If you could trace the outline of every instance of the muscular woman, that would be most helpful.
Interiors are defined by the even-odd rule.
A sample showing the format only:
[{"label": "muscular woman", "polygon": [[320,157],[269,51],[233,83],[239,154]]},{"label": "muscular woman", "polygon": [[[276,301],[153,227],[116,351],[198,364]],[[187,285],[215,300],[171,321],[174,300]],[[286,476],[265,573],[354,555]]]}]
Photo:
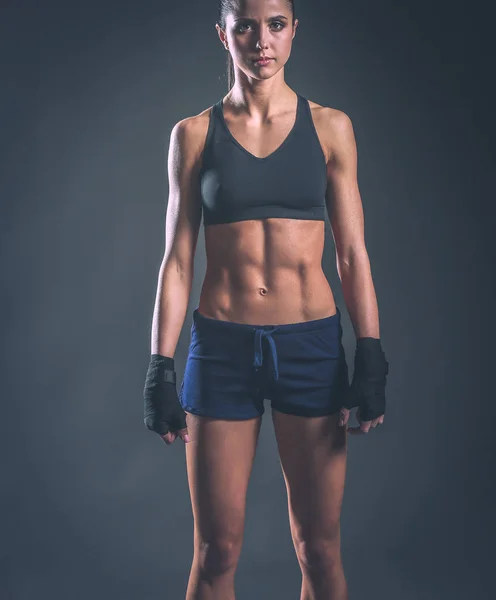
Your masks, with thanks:
[{"label": "muscular woman", "polygon": [[[378,308],[364,236],[364,219],[357,179],[357,153],[352,124],[345,112],[312,102],[286,85],[284,73],[298,25],[292,0],[221,0],[216,30],[227,52],[234,80],[228,94],[202,113],[179,121],[172,130],[168,158],[169,198],[166,217],[166,247],[160,271],[152,329],[151,359],[145,386],[145,423],[169,445],[179,436],[185,443],[188,477],[194,520],[194,553],[185,600],[233,600],[235,573],[242,545],[247,489],[264,410],[264,400],[269,400],[281,466],[287,488],[291,533],[302,574],[301,600],[345,600],[349,597],[340,554],[340,515],[346,472],[347,433],[365,433],[384,421],[387,362],[380,344]],[[357,340],[352,386],[342,344],[341,314],[322,269],[326,211],[329,216],[344,299]],[[207,267],[198,307],[194,309],[189,350],[182,385],[177,395],[173,356],[185,320],[194,272],[194,258],[202,216],[204,224]],[[358,428],[347,427],[350,409],[357,406]]]}]

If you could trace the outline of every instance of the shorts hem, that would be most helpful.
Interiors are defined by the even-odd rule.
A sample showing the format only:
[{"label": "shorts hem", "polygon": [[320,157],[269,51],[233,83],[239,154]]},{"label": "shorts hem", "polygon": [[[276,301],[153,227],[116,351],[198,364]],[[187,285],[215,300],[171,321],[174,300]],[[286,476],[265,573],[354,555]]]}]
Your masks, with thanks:
[{"label": "shorts hem", "polygon": [[226,413],[221,413],[213,411],[198,410],[190,406],[182,405],[183,410],[194,415],[199,416],[216,419],[227,420],[248,420],[256,418],[262,416],[264,412],[257,412],[252,415],[234,415]]},{"label": "shorts hem", "polygon": [[286,414],[297,416],[309,417],[330,416],[340,412],[340,407],[328,408],[330,407],[312,409],[308,408],[293,406],[271,402],[271,408],[279,412]]}]

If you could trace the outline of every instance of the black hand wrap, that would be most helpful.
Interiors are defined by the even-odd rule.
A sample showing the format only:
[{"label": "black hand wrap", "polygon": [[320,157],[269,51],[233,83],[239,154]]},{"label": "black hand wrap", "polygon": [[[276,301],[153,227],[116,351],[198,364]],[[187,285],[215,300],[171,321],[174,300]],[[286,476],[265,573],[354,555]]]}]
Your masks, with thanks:
[{"label": "black hand wrap", "polygon": [[144,389],[144,423],[148,429],[163,436],[170,431],[176,431],[187,428],[186,415],[179,401],[176,386],[176,374],[174,370],[174,359],[157,354],[152,354],[147,373]]},{"label": "black hand wrap", "polygon": [[357,339],[356,353],[355,354],[353,379],[343,406],[348,409],[360,406],[361,420],[370,421],[385,414],[385,396],[386,376],[389,371],[389,364],[381,347],[380,339],[367,337]]}]

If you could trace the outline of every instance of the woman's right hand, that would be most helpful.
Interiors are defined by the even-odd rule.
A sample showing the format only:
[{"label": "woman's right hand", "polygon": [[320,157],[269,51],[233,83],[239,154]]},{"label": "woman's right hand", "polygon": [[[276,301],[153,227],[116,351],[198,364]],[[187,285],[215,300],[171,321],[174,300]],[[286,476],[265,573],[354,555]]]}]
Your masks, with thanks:
[{"label": "woman's right hand", "polygon": [[178,436],[186,443],[190,442],[186,420],[186,414],[179,401],[176,386],[176,376],[173,359],[156,354],[152,354],[147,373],[144,389],[144,423],[148,429],[157,433],[167,445],[172,444]]},{"label": "woman's right hand", "polygon": [[171,445],[175,440],[178,436],[182,439],[184,443],[188,443],[191,441],[188,434],[188,428],[184,428],[176,432],[169,431],[168,433],[160,436],[166,445]]}]

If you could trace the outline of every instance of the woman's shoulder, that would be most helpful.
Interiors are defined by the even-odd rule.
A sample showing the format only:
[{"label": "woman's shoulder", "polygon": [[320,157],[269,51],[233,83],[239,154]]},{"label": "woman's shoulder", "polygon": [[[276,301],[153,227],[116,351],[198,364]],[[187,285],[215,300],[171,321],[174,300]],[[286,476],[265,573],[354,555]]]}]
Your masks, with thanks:
[{"label": "woman's shoulder", "polygon": [[343,111],[334,107],[324,106],[309,100],[308,100],[313,120],[327,160],[335,150],[336,145],[340,145],[347,140],[353,137],[353,129],[350,117]]},{"label": "woman's shoulder", "polygon": [[308,99],[309,106],[312,112],[312,117],[321,121],[323,126],[329,127],[331,125],[337,126],[350,118],[344,111],[333,107],[321,105]]},{"label": "woman's shoulder", "polygon": [[337,132],[341,132],[349,130],[352,126],[351,119],[348,114],[342,110],[328,106],[324,106],[310,100],[308,100],[314,121],[317,127],[324,133],[331,135]]},{"label": "woman's shoulder", "polygon": [[179,121],[174,125],[173,132],[182,142],[187,148],[201,151],[207,134],[212,106],[211,106],[198,113],[198,114],[185,117]]}]

